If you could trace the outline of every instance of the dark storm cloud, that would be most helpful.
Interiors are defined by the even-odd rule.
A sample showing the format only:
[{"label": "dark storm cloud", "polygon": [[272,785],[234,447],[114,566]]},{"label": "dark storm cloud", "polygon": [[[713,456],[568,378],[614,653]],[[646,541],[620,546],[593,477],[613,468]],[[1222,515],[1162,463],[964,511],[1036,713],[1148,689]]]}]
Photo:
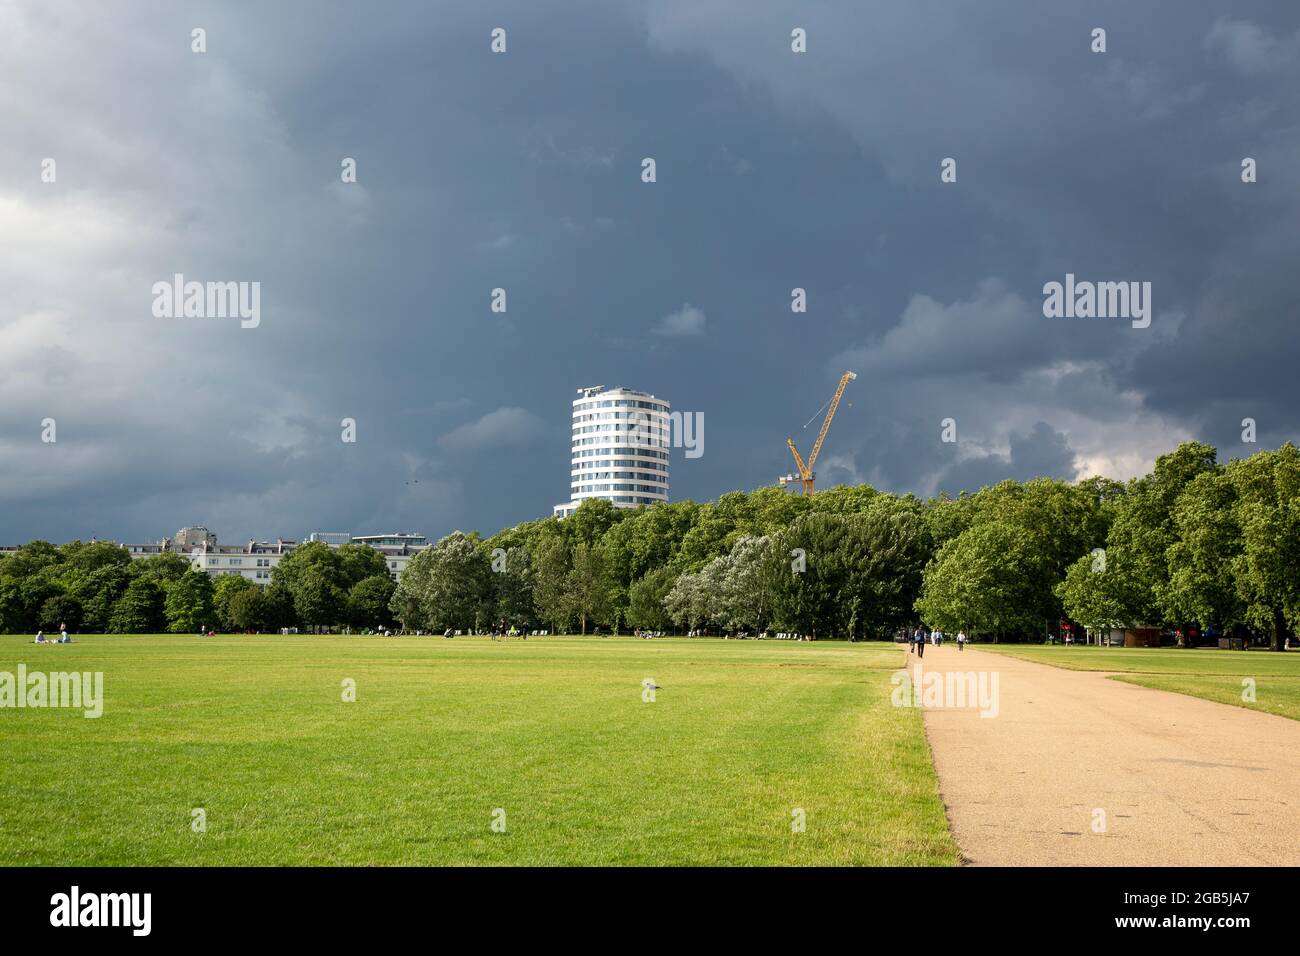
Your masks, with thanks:
[{"label": "dark storm cloud", "polygon": [[973,491],[1009,478],[1024,481],[1039,477],[1056,477],[1070,474],[1073,469],[1074,452],[1070,449],[1066,436],[1042,422],[1037,422],[1029,433],[1010,435],[1008,454],[987,454],[969,458],[955,463],[944,475],[940,482],[939,490],[955,497],[963,491]]},{"label": "dark storm cloud", "polygon": [[[1253,416],[1267,444],[1295,437],[1294,319],[1300,202],[1292,172],[1300,163],[1296,90],[1300,13],[1291,3],[1259,3],[1228,17],[1216,2],[1104,3],[1066,9],[1035,3],[770,4],[653,0],[648,3],[387,4],[379,11],[307,4],[121,5],[63,17],[34,2],[0,13],[7,134],[0,148],[1,281],[0,317],[0,540],[98,535],[149,539],[203,521],[228,540],[329,530],[489,530],[544,514],[568,493],[568,405],[579,385],[621,383],[651,391],[707,419],[705,456],[673,461],[673,498],[756,487],[791,469],[785,436],[809,448],[817,411],[846,367],[858,371],[826,446],[819,477],[928,493],[1041,474],[1137,474],[1180,439],[1195,435],[1240,448],[1240,419]],[[149,286],[178,271],[198,279],[261,280],[265,315],[258,330],[150,317]],[[1041,287],[1065,276],[1152,281],[1156,318],[1146,331],[1122,321],[1043,318]],[[1247,154],[1260,160],[1260,182],[1241,185],[1238,164]],[[58,186],[39,183],[43,156],[58,158]],[[191,27],[207,27],[209,53],[189,53]],[[492,56],[487,33],[506,27],[510,52]],[[809,53],[790,53],[791,27],[808,29]],[[1092,27],[1108,29],[1108,53],[1087,51]],[[41,445],[39,422],[58,418],[59,443]],[[357,159],[359,183],[338,182],[342,157]],[[808,289],[809,313],[791,314],[790,289]],[[939,183],[939,161],[957,158],[958,183]],[[658,183],[639,182],[644,156],[657,159]],[[343,417],[357,420],[357,444],[338,441]],[[504,316],[488,310],[495,287],[509,294]],[[958,443],[940,441],[942,419],[956,420]]]}]

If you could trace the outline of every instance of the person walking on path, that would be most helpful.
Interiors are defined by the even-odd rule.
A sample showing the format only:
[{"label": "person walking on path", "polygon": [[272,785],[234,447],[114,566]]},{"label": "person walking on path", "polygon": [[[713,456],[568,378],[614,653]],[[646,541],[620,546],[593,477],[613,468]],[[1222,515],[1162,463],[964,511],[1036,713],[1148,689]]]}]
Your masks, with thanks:
[{"label": "person walking on path", "polygon": [[959,651],[963,651],[964,647],[968,640],[968,638],[963,628],[959,630],[956,640],[958,645]]},{"label": "person walking on path", "polygon": [[926,640],[926,634],[922,628],[918,626],[915,633],[916,650],[919,657],[923,658]]}]

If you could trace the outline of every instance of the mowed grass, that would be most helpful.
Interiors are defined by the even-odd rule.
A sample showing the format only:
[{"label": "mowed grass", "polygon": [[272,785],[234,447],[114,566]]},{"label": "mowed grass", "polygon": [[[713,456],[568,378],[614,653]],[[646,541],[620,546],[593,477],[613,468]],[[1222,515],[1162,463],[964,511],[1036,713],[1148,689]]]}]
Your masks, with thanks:
[{"label": "mowed grass", "polygon": [[[1236,651],[1209,649],[1147,648],[1110,648],[1090,646],[1036,645],[998,645],[980,644],[978,649],[995,651],[1024,659],[1069,669],[1116,672],[1114,679],[1142,686],[1180,693],[1300,720],[1300,652]],[[1255,702],[1243,700],[1244,680],[1254,680]]]},{"label": "mowed grass", "polygon": [[[546,638],[523,640],[282,636],[196,638],[193,636],[88,636],[69,646],[38,647],[17,636],[0,638],[0,669],[103,671],[104,714],[93,720],[74,710],[0,709],[0,863],[11,865],[618,864],[685,865],[797,864],[948,865],[957,863],[918,711],[891,707],[889,677],[903,658],[894,645],[622,638]],[[205,810],[207,832],[192,832],[192,810]],[[356,681],[356,702],[342,701],[344,680]],[[654,702],[642,702],[645,678],[658,684]],[[805,832],[791,832],[796,808],[807,814]],[[505,811],[505,833],[490,828],[497,807]]]}]

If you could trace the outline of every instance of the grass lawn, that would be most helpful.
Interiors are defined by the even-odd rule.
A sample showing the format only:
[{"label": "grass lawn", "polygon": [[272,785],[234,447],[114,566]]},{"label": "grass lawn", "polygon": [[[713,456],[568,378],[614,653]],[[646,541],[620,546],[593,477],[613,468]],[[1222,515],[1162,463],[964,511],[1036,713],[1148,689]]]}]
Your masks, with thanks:
[{"label": "grass lawn", "polygon": [[[0,671],[103,671],[104,716],[87,720],[79,709],[0,709],[0,865],[574,864],[797,864],[948,865],[957,863],[918,710],[891,707],[889,677],[902,658],[894,645],[572,637],[492,642],[485,638],[91,636],[69,646],[35,647],[28,637],[0,637]],[[206,810],[207,832],[191,831],[194,808]],[[644,678],[658,683],[655,702],[642,702]],[[792,833],[794,809],[806,812],[806,832]],[[343,680],[356,681],[356,702],[342,701]],[[505,833],[491,830],[494,809],[505,810]]]},{"label": "grass lawn", "polygon": [[[1210,649],[1142,648],[1108,648],[1091,646],[1035,645],[1001,645],[979,644],[979,649],[996,651],[1024,659],[1071,669],[1116,672],[1115,679],[1147,687],[1180,693],[1300,720],[1300,652],[1279,653],[1262,650],[1232,651]],[[1254,680],[1256,700],[1252,703],[1243,701],[1243,681],[1246,677]]]}]

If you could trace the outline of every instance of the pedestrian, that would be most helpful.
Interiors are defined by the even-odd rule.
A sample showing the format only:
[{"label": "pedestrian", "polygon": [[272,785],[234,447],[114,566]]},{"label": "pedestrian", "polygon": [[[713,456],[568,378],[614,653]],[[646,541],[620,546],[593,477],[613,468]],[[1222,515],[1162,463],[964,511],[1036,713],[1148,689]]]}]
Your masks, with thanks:
[{"label": "pedestrian", "polygon": [[918,626],[915,633],[916,648],[918,657],[923,658],[926,641],[926,634],[922,627]]},{"label": "pedestrian", "polygon": [[968,640],[968,637],[963,629],[960,628],[956,639],[958,645],[959,651],[963,651],[964,647]]}]

